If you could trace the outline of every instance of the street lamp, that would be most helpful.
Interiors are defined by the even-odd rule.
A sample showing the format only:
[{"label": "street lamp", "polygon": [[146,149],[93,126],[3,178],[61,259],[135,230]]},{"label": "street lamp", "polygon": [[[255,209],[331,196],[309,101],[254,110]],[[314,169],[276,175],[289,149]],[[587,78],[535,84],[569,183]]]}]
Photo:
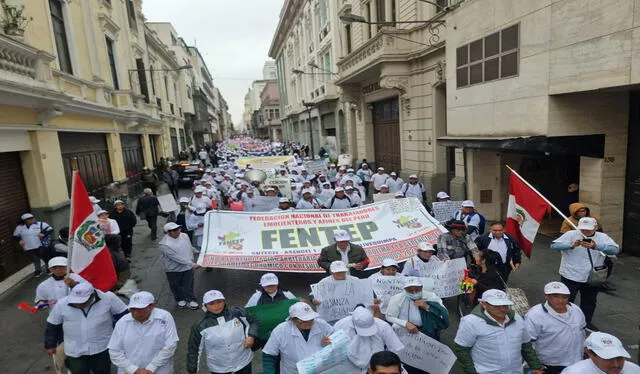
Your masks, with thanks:
[{"label": "street lamp", "polygon": [[306,107],[307,113],[308,128],[310,136],[310,141],[309,148],[310,146],[311,155],[315,155],[314,148],[313,136],[313,132],[310,115],[311,111],[315,105],[314,103],[309,103],[303,100],[302,101],[302,105]]},{"label": "street lamp", "polygon": [[[433,46],[437,44],[440,40],[440,28],[446,26],[445,20],[417,20],[403,21],[385,22],[369,21],[365,18],[361,16],[350,13],[345,13],[338,18],[343,22],[348,24],[355,23],[363,23],[369,25],[373,25],[394,26],[397,24],[429,24],[428,31],[430,35],[429,40],[430,45]],[[386,34],[393,37],[396,35],[390,34]],[[447,7],[442,9],[447,10]]]}]

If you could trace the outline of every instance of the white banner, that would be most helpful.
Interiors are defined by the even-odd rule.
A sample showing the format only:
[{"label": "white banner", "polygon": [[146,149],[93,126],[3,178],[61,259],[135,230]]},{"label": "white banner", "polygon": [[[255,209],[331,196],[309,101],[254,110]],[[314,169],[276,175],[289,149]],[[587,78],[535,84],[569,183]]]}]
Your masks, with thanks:
[{"label": "white banner", "polygon": [[236,161],[236,165],[241,168],[245,168],[249,165],[267,164],[276,165],[282,165],[291,162],[295,160],[294,156],[264,156],[260,157],[251,157],[241,158]]},{"label": "white banner", "polygon": [[169,213],[179,211],[180,207],[179,206],[176,202],[175,197],[171,194],[167,194],[163,195],[157,196],[157,198],[160,204],[161,211],[165,213]]},{"label": "white banner", "polygon": [[461,208],[462,201],[447,201],[445,202],[433,202],[432,207],[435,218],[440,222],[444,222],[448,221],[453,218],[454,213]]},{"label": "white banner", "polygon": [[333,322],[348,316],[355,308],[359,303],[368,306],[373,304],[373,293],[371,283],[366,279],[355,279],[349,278],[343,281],[332,281],[319,283],[310,285],[315,300],[320,301],[320,305],[317,307],[317,311],[323,319],[329,322]]},{"label": "white banner", "polygon": [[310,356],[296,363],[299,374],[309,374],[330,373],[332,368],[334,368],[344,361],[348,360],[347,351],[350,339],[343,330],[339,330],[328,336],[332,343]]},{"label": "white banner", "polygon": [[285,197],[292,199],[292,195],[291,182],[289,178],[277,177],[267,178],[262,185],[263,189],[265,189],[268,187],[277,187],[281,194]]},{"label": "white banner", "polygon": [[394,330],[400,340],[404,345],[404,349],[399,352],[398,355],[403,363],[431,374],[448,374],[456,361],[456,357],[452,350],[447,346],[420,332],[416,333],[409,333],[406,329],[395,326]]},{"label": "white banner", "polygon": [[314,161],[309,161],[305,162],[305,167],[307,170],[309,174],[314,174],[317,172],[319,172],[326,175],[328,172],[328,164],[327,160],[312,160]]},{"label": "white banner", "polygon": [[370,268],[379,268],[386,257],[401,262],[413,256],[420,242],[436,243],[440,234],[446,231],[425,209],[416,198],[391,200],[346,210],[297,211],[275,212],[248,212],[210,211],[206,214],[202,249],[198,262],[201,266],[264,271],[315,272],[324,272],[317,263],[321,249],[333,243],[333,232],[338,229],[347,230],[351,235],[352,241],[364,247],[370,260]]},{"label": "white banner", "polygon": [[445,298],[455,296],[460,294],[459,284],[464,278],[464,271],[467,267],[466,261],[463,257],[444,262],[442,261],[432,260],[422,266],[420,273],[420,278],[423,284],[424,288],[433,292],[441,298]]},{"label": "white banner", "polygon": [[380,307],[383,314],[386,313],[387,304],[390,298],[395,295],[404,291],[404,285],[406,277],[399,275],[401,276],[382,276],[370,277],[368,278],[371,284],[372,289],[377,299],[381,301]]}]

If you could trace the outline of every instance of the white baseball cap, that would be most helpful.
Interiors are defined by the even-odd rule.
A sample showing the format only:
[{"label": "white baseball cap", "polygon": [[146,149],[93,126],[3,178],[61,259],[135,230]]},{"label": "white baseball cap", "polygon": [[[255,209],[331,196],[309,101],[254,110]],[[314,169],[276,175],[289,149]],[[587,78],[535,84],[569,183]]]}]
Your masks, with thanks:
[{"label": "white baseball cap", "polygon": [[68,261],[66,257],[58,256],[59,257],[54,257],[49,260],[48,263],[48,267],[50,268],[58,266],[64,266],[64,267],[68,266]]},{"label": "white baseball cap", "polygon": [[584,217],[579,220],[579,221],[577,226],[578,230],[595,230],[597,227],[597,222],[594,218],[590,217]]},{"label": "white baseball cap", "polygon": [[290,203],[289,199],[285,197],[283,197],[279,199],[279,203]]},{"label": "white baseball cap", "polygon": [[298,302],[294,304],[289,308],[289,318],[297,318],[303,321],[310,321],[315,319],[319,317],[319,314],[314,311],[307,303],[302,302]]},{"label": "white baseball cap", "polygon": [[418,250],[425,251],[430,251],[434,252],[436,251],[434,247],[430,244],[425,242],[421,242],[418,246]]},{"label": "white baseball cap", "polygon": [[399,267],[398,263],[394,260],[390,258],[387,258],[383,260],[382,267],[394,267],[398,268]]},{"label": "white baseball cap", "polygon": [[30,213],[26,213],[21,215],[21,220],[24,220],[22,221],[29,219],[34,218],[34,215]]},{"label": "white baseball cap", "polygon": [[585,341],[585,347],[593,352],[598,356],[604,359],[611,359],[619,357],[630,358],[630,354],[624,348],[620,340],[614,336],[610,334],[599,332],[592,332]]},{"label": "white baseball cap", "polygon": [[208,304],[214,301],[219,300],[225,300],[223,293],[217,290],[208,290],[203,296],[203,304]]},{"label": "white baseball cap", "polygon": [[345,191],[350,191],[354,190],[354,187],[351,185],[349,185],[345,187]]},{"label": "white baseball cap", "polygon": [[335,190],[335,192],[342,192],[340,191],[344,192],[346,190],[342,187],[336,187]]},{"label": "white baseball cap", "polygon": [[205,187],[199,186],[194,189],[194,193],[202,193],[206,191]]},{"label": "white baseball cap", "polygon": [[382,171],[386,170],[383,168],[385,167],[378,167],[377,170]]},{"label": "white baseball cap", "polygon": [[331,273],[346,272],[348,271],[348,269],[345,263],[341,261],[335,261],[331,263],[330,267],[330,271]]},{"label": "white baseball cap", "polygon": [[120,199],[114,201],[114,206],[120,204],[126,205],[124,204],[126,203],[122,200],[118,200]]},{"label": "white baseball cap", "polygon": [[406,276],[405,281],[403,288],[412,287],[423,287],[423,285],[419,278],[417,277],[407,277]]},{"label": "white baseball cap", "polygon": [[276,190],[272,187],[269,187],[265,189],[265,192],[274,191]]},{"label": "white baseball cap", "polygon": [[561,282],[556,281],[548,283],[544,286],[544,293],[547,295],[552,294],[556,294],[569,295],[570,291],[568,287],[564,284]]},{"label": "white baseball cap", "polygon": [[279,283],[279,279],[275,274],[271,273],[267,273],[263,275],[262,274],[260,281],[260,285],[263,287],[271,286],[276,285],[276,287]]},{"label": "white baseball cap", "polygon": [[313,192],[309,189],[303,189],[301,192],[302,195],[309,193],[309,194],[313,194]]},{"label": "white baseball cap", "polygon": [[388,185],[384,184],[379,187],[381,188],[389,188]]},{"label": "white baseball cap", "polygon": [[375,321],[375,319],[372,312],[366,308],[362,307],[358,307],[351,313],[353,324],[355,328],[357,335],[365,337],[376,335],[378,331]]},{"label": "white baseball cap", "polygon": [[106,210],[102,209],[97,212],[97,216],[99,216],[104,213],[108,213],[106,214],[110,213]]},{"label": "white baseball cap", "polygon": [[351,237],[349,233],[345,230],[338,230],[334,231],[334,238],[336,242],[343,241],[347,241],[351,240]]},{"label": "white baseball cap", "polygon": [[508,306],[513,305],[513,303],[505,292],[497,289],[491,289],[483,292],[482,297],[478,301],[485,302],[491,305],[496,306]]},{"label": "white baseball cap", "polygon": [[163,228],[164,228],[164,232],[167,232],[175,230],[181,228],[181,225],[179,225],[174,222],[168,222],[170,223],[166,223]]},{"label": "white baseball cap", "polygon": [[418,176],[416,174],[412,174],[407,178],[412,179],[412,178],[414,179],[418,179]]},{"label": "white baseball cap", "polygon": [[440,192],[438,192],[436,196],[439,199],[443,199],[450,198],[450,197],[446,192],[442,191]]},{"label": "white baseball cap", "polygon": [[94,287],[88,282],[81,282],[72,288],[68,297],[67,301],[71,304],[81,304],[86,302],[95,291]]},{"label": "white baseball cap", "polygon": [[464,200],[461,205],[462,207],[466,207],[475,208],[474,202],[470,200]]},{"label": "white baseball cap", "polygon": [[392,172],[391,171],[390,176],[397,176],[397,173],[396,172]]},{"label": "white baseball cap", "polygon": [[179,203],[189,203],[190,199],[187,197],[182,197],[179,199]]},{"label": "white baseball cap", "polygon": [[149,292],[145,291],[141,291],[132,295],[129,303],[128,308],[133,308],[138,309],[145,308],[154,303],[155,299],[153,295]]}]

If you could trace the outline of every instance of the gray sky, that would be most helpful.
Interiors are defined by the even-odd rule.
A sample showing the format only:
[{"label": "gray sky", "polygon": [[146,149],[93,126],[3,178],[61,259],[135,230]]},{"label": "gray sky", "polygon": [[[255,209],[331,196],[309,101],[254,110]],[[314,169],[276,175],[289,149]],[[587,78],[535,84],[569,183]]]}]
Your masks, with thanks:
[{"label": "gray sky", "polygon": [[149,22],[170,22],[188,45],[197,45],[214,77],[214,83],[221,91],[229,106],[234,124],[241,124],[244,107],[244,96],[253,80],[261,79],[263,63],[268,59],[268,50],[279,19],[279,13],[285,0],[143,0],[143,12]]}]

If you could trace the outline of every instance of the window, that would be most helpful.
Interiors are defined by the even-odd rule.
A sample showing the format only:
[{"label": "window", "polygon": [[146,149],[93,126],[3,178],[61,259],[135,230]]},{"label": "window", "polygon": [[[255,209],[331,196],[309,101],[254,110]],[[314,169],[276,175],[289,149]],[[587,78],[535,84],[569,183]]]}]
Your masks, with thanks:
[{"label": "window", "polygon": [[165,91],[167,102],[170,101],[169,91],[169,87],[168,78],[165,74],[164,79]]},{"label": "window", "polygon": [[321,20],[320,26],[321,28],[325,26],[328,22],[329,16],[328,18],[329,12],[328,0],[320,0],[320,22]]},{"label": "window", "polygon": [[324,81],[326,82],[331,80],[331,76],[332,66],[330,51],[323,56],[323,61]]},{"label": "window", "polygon": [[152,92],[155,97],[156,94],[155,80],[154,71],[154,67],[152,66],[150,66],[150,78],[151,82]]},{"label": "window", "polygon": [[378,32],[379,30],[385,25],[381,23],[384,23],[386,19],[385,8],[385,0],[376,0],[376,13],[377,15],[376,22],[378,22],[377,27]]},{"label": "window", "polygon": [[351,24],[347,24],[344,26],[345,32],[345,40],[346,44],[345,46],[346,50],[346,54],[347,54],[351,53],[352,49],[351,30]]},{"label": "window", "polygon": [[393,26],[395,27],[396,25],[397,17],[396,0],[390,0],[391,2],[391,21]]},{"label": "window", "polygon": [[170,103],[170,110],[171,114],[173,114],[174,116],[175,112],[174,105],[173,103]]},{"label": "window", "polygon": [[191,88],[188,84],[187,87],[187,95],[188,99],[192,99],[192,93]]},{"label": "window", "polygon": [[456,79],[457,87],[462,87],[509,77],[518,76],[519,34],[519,24],[517,24],[463,46],[456,49]]},{"label": "window", "polygon": [[108,57],[112,78],[113,87],[116,91],[120,89],[119,84],[117,72],[115,53],[115,48],[113,40],[106,36],[105,37]]},{"label": "window", "polygon": [[[370,3],[366,3],[365,8],[365,15],[367,22],[371,22],[371,5]],[[364,35],[365,34],[367,39],[371,39],[371,27],[368,23],[363,23],[362,25],[365,29]]]},{"label": "window", "polygon": [[443,11],[443,10],[449,6],[449,0],[438,0],[436,1],[437,7],[437,12]]},{"label": "window", "polygon": [[130,28],[136,30],[137,30],[137,23],[135,7],[134,0],[126,0],[127,12],[129,23]]},{"label": "window", "polygon": [[275,110],[275,118],[278,119],[280,117],[279,110],[277,107]]},{"label": "window", "polygon": [[[145,102],[149,104],[149,95],[145,68],[143,59],[136,59],[136,67],[138,75],[138,79],[140,86],[140,92],[145,98]],[[133,84],[132,87],[133,89]]]},{"label": "window", "polygon": [[177,40],[176,36],[172,33],[170,35],[171,37],[172,45],[177,45]]},{"label": "window", "polygon": [[49,0],[54,37],[55,40],[58,60],[60,70],[69,74],[73,74],[73,71],[70,56],[70,51],[67,39],[65,25],[65,21],[63,16],[62,7],[63,6],[60,0]]}]

